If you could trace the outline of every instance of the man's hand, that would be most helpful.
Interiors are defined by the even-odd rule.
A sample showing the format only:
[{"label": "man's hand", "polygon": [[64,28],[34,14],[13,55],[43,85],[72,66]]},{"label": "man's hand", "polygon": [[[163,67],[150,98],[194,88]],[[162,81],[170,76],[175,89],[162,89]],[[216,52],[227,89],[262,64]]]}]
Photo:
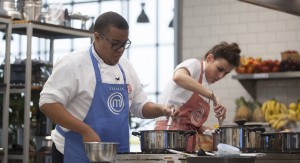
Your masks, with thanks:
[{"label": "man's hand", "polygon": [[91,128],[86,131],[87,132],[82,133],[83,138],[83,142],[101,142],[101,140],[97,133]]}]

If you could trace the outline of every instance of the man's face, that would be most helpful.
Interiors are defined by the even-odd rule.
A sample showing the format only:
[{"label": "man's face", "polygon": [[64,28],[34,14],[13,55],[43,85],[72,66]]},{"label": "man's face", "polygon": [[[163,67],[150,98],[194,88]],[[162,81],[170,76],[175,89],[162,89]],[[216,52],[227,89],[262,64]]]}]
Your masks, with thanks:
[{"label": "man's face", "polygon": [[109,29],[104,33],[95,32],[94,34],[95,40],[94,46],[96,51],[101,59],[107,64],[110,65],[114,65],[118,63],[120,59],[124,52],[125,48],[126,48],[130,45],[130,41],[128,38],[128,30],[124,30],[113,27],[109,27]]}]

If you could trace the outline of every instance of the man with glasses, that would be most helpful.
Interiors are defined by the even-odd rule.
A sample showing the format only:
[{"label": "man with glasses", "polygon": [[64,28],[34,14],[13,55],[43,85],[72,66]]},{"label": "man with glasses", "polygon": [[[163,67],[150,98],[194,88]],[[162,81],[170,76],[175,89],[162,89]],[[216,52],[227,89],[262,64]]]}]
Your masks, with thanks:
[{"label": "man with glasses", "polygon": [[45,84],[40,97],[40,109],[46,115],[57,125],[51,134],[53,142],[52,153],[52,161],[56,163],[64,162],[71,163],[82,163],[89,162],[84,150],[84,146],[83,142],[119,142],[118,152],[129,152],[129,130],[128,117],[129,111],[139,118],[153,118],[161,116],[175,116],[175,113],[171,114],[170,108],[149,101],[136,73],[132,66],[126,58],[121,58],[125,49],[129,47],[132,42],[128,39],[129,31],[129,27],[127,21],[119,14],[112,12],[108,12],[99,16],[95,22],[94,31],[94,41],[87,51],[73,53],[65,57],[56,64],[51,75]]}]

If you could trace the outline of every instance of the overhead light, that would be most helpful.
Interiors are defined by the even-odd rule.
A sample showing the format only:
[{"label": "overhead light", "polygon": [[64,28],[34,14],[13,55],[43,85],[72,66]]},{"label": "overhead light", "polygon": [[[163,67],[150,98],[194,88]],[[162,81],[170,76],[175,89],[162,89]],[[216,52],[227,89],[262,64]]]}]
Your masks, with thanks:
[{"label": "overhead light", "polygon": [[[169,26],[171,28],[173,28],[173,22],[174,18],[170,21]],[[173,11],[174,13],[174,8]]]},{"label": "overhead light", "polygon": [[149,23],[149,19],[147,15],[145,13],[144,9],[145,3],[141,3],[142,10],[140,15],[139,15],[137,19],[137,23]]},{"label": "overhead light", "polygon": [[172,28],[173,28],[173,19],[172,19],[169,24],[169,27]]},{"label": "overhead light", "polygon": [[[4,34],[2,39],[5,40],[6,40],[6,34]],[[12,34],[11,36],[11,40],[13,40]]]}]

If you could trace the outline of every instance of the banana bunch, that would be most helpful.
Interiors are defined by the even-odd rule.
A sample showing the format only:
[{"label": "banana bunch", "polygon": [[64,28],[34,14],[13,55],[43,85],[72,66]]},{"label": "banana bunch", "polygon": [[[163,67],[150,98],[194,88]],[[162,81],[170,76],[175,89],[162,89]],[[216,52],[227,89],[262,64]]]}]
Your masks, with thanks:
[{"label": "banana bunch", "polygon": [[267,101],[262,104],[262,111],[264,115],[266,121],[269,122],[274,129],[279,130],[286,127],[290,121],[288,115],[289,115],[289,111],[285,105],[285,104],[279,102],[274,99],[272,99]]},{"label": "banana bunch", "polygon": [[297,104],[293,102],[292,101],[289,105],[289,119],[292,119],[290,120],[297,122],[295,121],[300,121],[300,100],[298,100]]}]

